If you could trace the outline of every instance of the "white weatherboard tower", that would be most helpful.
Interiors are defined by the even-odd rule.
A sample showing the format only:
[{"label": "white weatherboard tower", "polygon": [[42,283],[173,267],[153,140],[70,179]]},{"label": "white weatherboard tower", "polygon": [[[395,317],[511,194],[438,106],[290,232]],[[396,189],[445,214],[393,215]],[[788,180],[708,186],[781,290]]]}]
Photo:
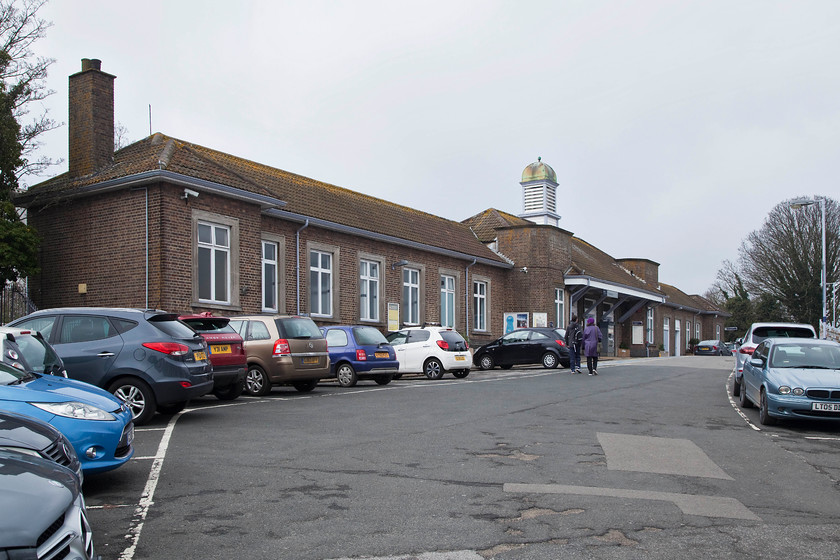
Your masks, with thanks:
[{"label": "white weatherboard tower", "polygon": [[556,213],[556,189],[558,185],[555,171],[548,165],[543,163],[540,158],[535,162],[529,165],[523,171],[520,184],[523,189],[523,213],[518,216],[538,224],[547,225],[558,227],[561,216]]}]

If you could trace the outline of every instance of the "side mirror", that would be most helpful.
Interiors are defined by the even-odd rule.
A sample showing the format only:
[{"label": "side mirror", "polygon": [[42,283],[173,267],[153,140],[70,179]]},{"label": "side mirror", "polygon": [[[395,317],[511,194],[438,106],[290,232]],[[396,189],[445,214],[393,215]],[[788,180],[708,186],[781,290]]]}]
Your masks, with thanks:
[{"label": "side mirror", "polygon": [[764,359],[760,358],[751,358],[749,361],[750,365],[751,365],[758,368],[763,368],[765,363]]},{"label": "side mirror", "polygon": [[735,340],[735,343],[737,346],[741,346],[743,343],[743,338],[739,338]]}]

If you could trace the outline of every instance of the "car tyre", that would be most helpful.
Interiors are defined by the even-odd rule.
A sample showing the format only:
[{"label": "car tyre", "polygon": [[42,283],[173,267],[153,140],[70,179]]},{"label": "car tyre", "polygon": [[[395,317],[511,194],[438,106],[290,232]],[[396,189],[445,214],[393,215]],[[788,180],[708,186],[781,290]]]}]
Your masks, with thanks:
[{"label": "car tyre", "polygon": [[737,376],[733,375],[733,379],[731,393],[733,397],[737,397],[740,395],[741,391],[741,384],[738,380]]},{"label": "car tyre", "polygon": [[157,408],[157,412],[166,415],[173,415],[178,413],[182,411],[187,405],[187,401],[181,401],[183,402],[174,403],[166,405],[159,405]]},{"label": "car tyre", "polygon": [[227,386],[213,391],[214,396],[223,401],[231,401],[237,399],[244,392],[245,386],[245,381],[241,380],[233,383]]},{"label": "car tyre", "polygon": [[493,358],[489,354],[485,354],[480,357],[479,362],[479,366],[481,370],[489,370],[493,368],[495,364]]},{"label": "car tyre", "polygon": [[382,386],[386,385],[390,383],[392,379],[392,375],[378,375],[374,377],[374,381],[379,385],[383,385]]},{"label": "car tyre", "polygon": [[762,425],[769,426],[775,425],[777,422],[777,420],[769,415],[767,399],[766,395],[766,391],[762,388],[760,393],[759,416],[759,420]]},{"label": "car tyre", "polygon": [[436,358],[429,358],[424,364],[423,369],[424,373],[428,379],[437,380],[441,379],[444,374],[444,370],[442,365],[440,361]]},{"label": "car tyre", "polygon": [[338,382],[341,387],[352,387],[357,384],[358,378],[354,368],[349,363],[341,363],[336,370],[336,377]]},{"label": "car tyre", "polygon": [[745,387],[740,387],[739,394],[739,402],[742,409],[753,408],[754,406],[753,404],[747,396]]},{"label": "car tyre", "polygon": [[465,378],[469,375],[470,371],[469,369],[464,369],[460,370],[456,370],[452,372],[453,376],[460,379],[461,378]]},{"label": "car tyre", "polygon": [[403,374],[401,373],[397,373],[392,376],[392,380],[400,379],[401,378]]},{"label": "car tyre", "polygon": [[292,385],[298,392],[305,393],[311,392],[317,385],[319,380],[315,379],[311,380],[298,381],[294,382],[293,381]]},{"label": "car tyre", "polygon": [[133,416],[134,425],[142,425],[146,423],[154,416],[157,406],[155,397],[149,385],[145,382],[139,379],[129,378],[123,378],[115,381],[109,385],[108,390],[127,405],[131,411]]},{"label": "car tyre", "polygon": [[248,394],[255,396],[265,396],[271,391],[272,385],[265,371],[259,365],[249,365],[247,374],[246,375],[246,387],[245,389]]},{"label": "car tyre", "polygon": [[554,353],[550,352],[546,352],[542,357],[542,364],[544,368],[548,369],[552,369],[557,367],[558,363],[558,358]]}]

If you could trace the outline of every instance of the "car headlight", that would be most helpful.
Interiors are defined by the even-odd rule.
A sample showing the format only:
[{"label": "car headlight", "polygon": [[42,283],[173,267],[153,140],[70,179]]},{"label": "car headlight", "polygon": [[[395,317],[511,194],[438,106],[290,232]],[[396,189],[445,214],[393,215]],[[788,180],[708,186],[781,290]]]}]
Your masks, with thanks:
[{"label": "car headlight", "polygon": [[791,392],[791,388],[787,386],[780,386],[778,390],[779,394],[786,395],[790,394]]},{"label": "car headlight", "polygon": [[805,393],[804,389],[800,388],[794,388],[792,391],[793,394],[797,396],[801,396],[802,395]]},{"label": "car headlight", "polygon": [[43,410],[56,415],[64,417],[88,420],[105,421],[114,420],[115,418],[112,414],[97,407],[83,403],[75,402],[49,403],[41,403],[31,402],[30,404]]}]

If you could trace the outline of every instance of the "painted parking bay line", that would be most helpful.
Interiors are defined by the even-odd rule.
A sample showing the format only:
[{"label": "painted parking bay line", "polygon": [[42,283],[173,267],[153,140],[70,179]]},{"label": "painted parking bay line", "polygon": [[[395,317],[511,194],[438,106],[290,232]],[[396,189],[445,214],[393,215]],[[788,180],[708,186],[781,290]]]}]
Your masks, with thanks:
[{"label": "painted parking bay line", "polygon": [[761,520],[740,502],[733,498],[683,494],[666,492],[648,491],[550,484],[534,484],[504,483],[503,492],[516,493],[549,494],[562,494],[662,501],[674,503],[684,514],[715,518],[724,518],[761,521]]}]

